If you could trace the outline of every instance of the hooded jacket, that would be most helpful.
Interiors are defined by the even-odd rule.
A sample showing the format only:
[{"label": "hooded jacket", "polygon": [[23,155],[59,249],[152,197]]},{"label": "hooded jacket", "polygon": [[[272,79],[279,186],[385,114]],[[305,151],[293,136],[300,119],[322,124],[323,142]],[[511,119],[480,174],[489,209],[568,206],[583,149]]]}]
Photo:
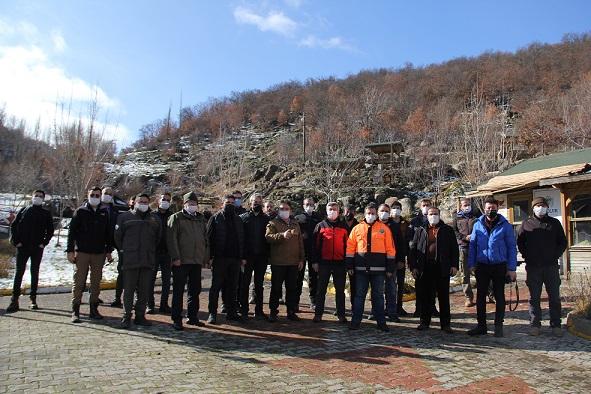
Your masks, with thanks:
[{"label": "hooded jacket", "polygon": [[508,271],[515,271],[517,264],[517,252],[516,241],[513,226],[499,213],[493,227],[489,229],[485,222],[487,216],[483,215],[475,222],[469,243],[468,264],[469,269],[479,264],[488,264],[492,265],[506,263]]},{"label": "hooded jacket", "polygon": [[154,269],[156,260],[156,248],[160,239],[161,229],[160,219],[156,215],[149,211],[144,213],[134,210],[119,214],[118,221],[115,231],[115,242],[118,248],[123,254],[123,259],[122,270],[142,268],[147,268]]}]

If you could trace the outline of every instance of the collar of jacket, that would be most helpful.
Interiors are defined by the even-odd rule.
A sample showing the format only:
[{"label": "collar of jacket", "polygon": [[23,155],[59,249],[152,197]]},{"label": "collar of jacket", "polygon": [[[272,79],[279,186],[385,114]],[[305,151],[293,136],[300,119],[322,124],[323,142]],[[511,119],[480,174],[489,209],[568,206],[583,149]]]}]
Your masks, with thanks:
[{"label": "collar of jacket", "polygon": [[[507,220],[503,215],[499,214],[497,214],[498,221],[497,222],[495,226],[495,227],[501,225],[508,221]],[[487,226],[486,221],[486,216],[484,213],[480,218],[476,219],[484,226]]]},{"label": "collar of jacket", "polygon": [[466,213],[462,211],[457,211],[457,217],[460,218],[470,219],[474,217],[474,214],[472,210],[470,213]]},{"label": "collar of jacket", "polygon": [[201,213],[197,212],[193,215],[192,215],[189,213],[183,208],[182,212],[183,216],[184,216],[188,219],[192,220],[196,220],[197,218],[200,214]]},{"label": "collar of jacket", "polygon": [[80,208],[81,209],[93,212],[97,212],[102,209],[100,205],[100,203],[96,208],[92,208],[88,201],[84,203]]}]

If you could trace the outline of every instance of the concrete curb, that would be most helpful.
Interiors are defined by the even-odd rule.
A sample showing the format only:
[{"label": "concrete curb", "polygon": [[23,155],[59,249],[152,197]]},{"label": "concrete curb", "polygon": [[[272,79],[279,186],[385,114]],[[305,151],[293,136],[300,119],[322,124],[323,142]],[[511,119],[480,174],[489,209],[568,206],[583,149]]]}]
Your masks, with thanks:
[{"label": "concrete curb", "polygon": [[[72,286],[70,285],[68,286],[55,286],[39,287],[37,293],[38,294],[57,294],[70,293],[72,290]],[[116,281],[114,280],[109,281],[101,282],[100,290],[110,290],[116,288]],[[12,296],[12,289],[0,289],[0,296]],[[31,287],[24,287],[22,291],[21,295],[28,295]]]},{"label": "concrete curb", "polygon": [[568,332],[574,335],[582,338],[591,341],[591,320],[578,316],[572,312],[567,314],[567,328]]}]

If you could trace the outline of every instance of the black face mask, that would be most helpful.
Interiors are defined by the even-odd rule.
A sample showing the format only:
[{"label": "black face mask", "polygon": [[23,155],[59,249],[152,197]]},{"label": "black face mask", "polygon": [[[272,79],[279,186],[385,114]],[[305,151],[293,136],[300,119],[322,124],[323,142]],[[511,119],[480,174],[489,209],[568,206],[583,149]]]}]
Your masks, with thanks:
[{"label": "black face mask", "polygon": [[235,212],[235,208],[234,205],[226,204],[224,207],[224,213],[229,214],[233,213]]},{"label": "black face mask", "polygon": [[252,208],[255,213],[259,213],[262,212],[262,206],[260,205],[254,205],[253,208]]},{"label": "black face mask", "polygon": [[354,218],[354,214],[351,212],[347,213],[347,215],[346,213],[345,218],[350,221],[351,220]]},{"label": "black face mask", "polygon": [[497,216],[497,210],[492,210],[485,215],[490,219],[495,219]]}]

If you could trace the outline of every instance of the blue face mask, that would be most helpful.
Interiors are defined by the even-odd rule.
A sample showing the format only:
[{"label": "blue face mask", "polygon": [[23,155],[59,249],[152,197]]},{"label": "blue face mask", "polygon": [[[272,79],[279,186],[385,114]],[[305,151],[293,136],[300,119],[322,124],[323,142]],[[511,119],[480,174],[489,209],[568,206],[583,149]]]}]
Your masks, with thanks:
[{"label": "blue face mask", "polygon": [[239,198],[236,198],[234,202],[234,204],[236,207],[240,207],[242,202],[243,201]]}]

